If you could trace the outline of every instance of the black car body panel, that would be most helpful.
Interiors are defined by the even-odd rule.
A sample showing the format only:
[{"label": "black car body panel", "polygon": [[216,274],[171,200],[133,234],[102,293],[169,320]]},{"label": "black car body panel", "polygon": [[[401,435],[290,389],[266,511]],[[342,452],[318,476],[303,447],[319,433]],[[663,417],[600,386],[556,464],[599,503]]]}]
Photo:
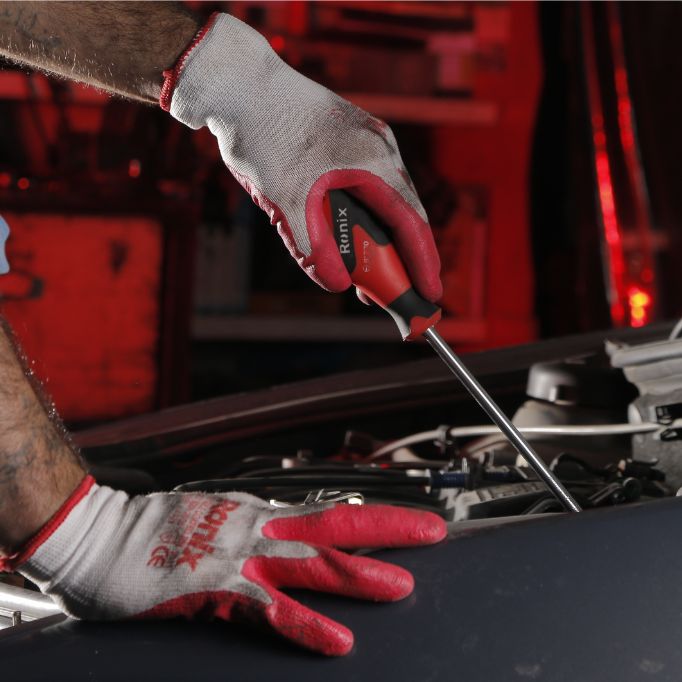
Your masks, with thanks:
[{"label": "black car body panel", "polygon": [[328,659],[301,651],[271,637],[258,636],[235,625],[177,622],[97,624],[66,621],[43,628],[17,628],[0,640],[0,650],[6,671],[12,670],[22,679],[119,680],[179,679],[192,680],[238,679],[242,682],[261,680],[339,681],[360,680],[501,681],[518,680],[589,681],[679,680],[682,676],[682,596],[679,584],[682,567],[678,528],[682,520],[682,498],[646,504],[497,525],[467,524],[440,545],[416,551],[397,550],[375,554],[412,570],[418,584],[414,594],[403,602],[387,605],[370,604],[321,595],[296,593],[306,604],[348,625],[356,635],[356,646],[347,658]]}]

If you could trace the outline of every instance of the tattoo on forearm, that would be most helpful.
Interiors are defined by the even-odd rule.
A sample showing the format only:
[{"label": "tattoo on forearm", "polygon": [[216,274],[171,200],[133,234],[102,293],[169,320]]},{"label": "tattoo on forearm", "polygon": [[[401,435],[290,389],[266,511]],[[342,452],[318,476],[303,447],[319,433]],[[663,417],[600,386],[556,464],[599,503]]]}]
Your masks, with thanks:
[{"label": "tattoo on forearm", "polygon": [[20,471],[33,465],[36,457],[35,450],[31,448],[29,444],[23,444],[17,449],[11,449],[7,451],[0,450],[0,490],[2,490],[4,498],[16,496],[17,491],[17,478]]}]

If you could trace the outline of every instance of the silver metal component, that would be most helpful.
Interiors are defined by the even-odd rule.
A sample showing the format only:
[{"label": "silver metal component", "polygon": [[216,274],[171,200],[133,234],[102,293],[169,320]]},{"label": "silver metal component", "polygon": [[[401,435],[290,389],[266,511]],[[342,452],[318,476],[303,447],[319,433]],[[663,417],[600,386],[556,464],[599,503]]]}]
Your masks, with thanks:
[{"label": "silver metal component", "polygon": [[17,619],[21,622],[28,622],[56,614],[62,613],[61,609],[47,596],[40,593],[0,582],[0,617],[11,620],[13,625]]},{"label": "silver metal component", "polygon": [[0,630],[15,626],[22,623],[21,612],[13,609],[0,606]]},{"label": "silver metal component", "polygon": [[568,511],[575,512],[580,512],[581,508],[571,495],[535,452],[513,424],[497,405],[432,326],[423,333],[425,338],[448,367],[453,372],[490,418],[499,428],[511,443],[518,453],[522,455]]},{"label": "silver metal component", "polygon": [[306,506],[325,503],[342,503],[358,505],[364,504],[364,496],[359,492],[327,491],[321,488],[321,490],[309,492],[304,501],[300,503],[289,503],[275,499],[269,499],[270,505],[276,508],[284,508]]}]

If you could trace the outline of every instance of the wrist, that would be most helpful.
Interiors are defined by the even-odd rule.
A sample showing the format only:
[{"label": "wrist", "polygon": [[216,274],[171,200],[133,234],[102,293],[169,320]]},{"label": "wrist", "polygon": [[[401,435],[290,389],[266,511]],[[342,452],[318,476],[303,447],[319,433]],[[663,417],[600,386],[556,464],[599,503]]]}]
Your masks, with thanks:
[{"label": "wrist", "polygon": [[78,457],[60,431],[59,425],[52,422],[29,385],[25,383],[13,399],[3,399],[1,403],[8,406],[0,421],[0,549],[7,550],[21,545],[42,527],[69,496],[86,474]]},{"label": "wrist", "polygon": [[[31,558],[36,551],[41,547],[64,522],[74,508],[91,490],[95,483],[95,479],[81,469],[80,472],[74,472],[74,477],[80,475],[77,484],[66,497],[52,495],[51,503],[58,503],[57,507],[45,518],[43,514],[36,515],[34,523],[38,523],[24,538],[11,546],[18,548],[13,551],[7,548],[0,550],[5,556],[0,558],[0,570],[11,571],[19,567]],[[27,518],[21,518],[21,525],[31,529],[32,525]]]},{"label": "wrist", "polygon": [[207,21],[195,34],[182,51],[172,67],[163,71],[163,81],[159,96],[159,104],[164,111],[170,111],[171,101],[174,89],[190,54],[194,49],[209,32],[220,13],[215,11]]},{"label": "wrist", "polygon": [[[0,505],[0,553],[6,555],[14,553],[31,541],[72,496],[87,475],[78,462],[70,461],[68,465],[62,466],[57,470],[48,470],[43,467],[39,470],[34,470],[31,475],[17,475],[11,486],[4,487]],[[73,453],[69,452],[63,455],[73,458]]]},{"label": "wrist", "polygon": [[67,498],[86,474],[77,454],[70,446],[56,417],[49,416],[54,410],[35,379],[21,361],[22,355],[12,338],[11,331],[0,317],[0,551],[8,551],[21,545],[41,528]]},{"label": "wrist", "polygon": [[[173,117],[194,129],[207,125],[207,118],[218,108],[224,115],[226,108],[231,113],[230,121],[238,121],[244,108],[243,87],[251,87],[261,90],[265,84],[277,78],[277,71],[285,65],[262,34],[229,14],[215,12],[198,32],[180,56],[173,68],[164,72],[165,79],[159,101],[162,108],[170,112]],[[180,97],[173,97],[178,90],[182,91]],[[247,104],[246,114],[250,114]]]}]

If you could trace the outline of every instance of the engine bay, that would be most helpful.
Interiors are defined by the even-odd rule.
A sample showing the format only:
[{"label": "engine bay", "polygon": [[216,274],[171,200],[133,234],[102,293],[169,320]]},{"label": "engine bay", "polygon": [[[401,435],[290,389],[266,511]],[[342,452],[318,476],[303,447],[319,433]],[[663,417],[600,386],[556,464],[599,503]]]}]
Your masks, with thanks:
[{"label": "engine bay", "polygon": [[[143,451],[133,449],[123,459],[119,448],[93,465],[96,477],[133,493],[160,490],[219,492],[237,490],[253,493],[275,505],[297,505],[329,500],[350,504],[376,503],[397,504],[434,511],[450,522],[561,512],[562,508],[549,489],[467,395],[460,395],[452,404],[391,409],[389,401],[358,410],[354,417],[339,418],[337,409],[319,426],[306,422],[305,405],[301,406],[303,428],[287,428],[278,423],[272,434],[222,445],[207,445],[206,425],[215,420],[203,419],[200,435],[168,445],[173,429],[154,441],[152,453],[148,438]],[[518,429],[585,510],[674,496],[682,485],[682,468],[677,465],[681,443],[682,392],[670,368],[678,362],[682,367],[682,340],[678,340],[679,328],[661,337],[634,344],[602,337],[588,351],[532,363],[497,395]],[[434,423],[434,417],[454,416],[452,423]],[[350,394],[343,399],[352,405],[353,391],[336,391]],[[216,428],[209,439],[218,439]]]},{"label": "engine bay", "polygon": [[[363,377],[346,375],[186,406],[91,429],[74,436],[99,483],[126,490],[130,495],[159,491],[244,491],[258,496],[275,506],[306,505],[331,501],[344,504],[394,504],[435,512],[448,522],[451,533],[564,512],[559,501],[493,425],[487,424],[479,408],[437,364],[420,362]],[[525,348],[490,351],[470,360],[494,395],[541,458],[586,511],[673,498],[682,486],[680,459],[682,432],[682,391],[675,372],[682,366],[682,342],[667,328],[664,333],[607,338],[603,334],[568,342],[542,342]],[[60,618],[59,610],[26,585],[8,583],[8,575],[0,586],[0,629],[14,629],[32,620]]]},{"label": "engine bay", "polygon": [[[232,490],[250,491],[275,505],[310,504],[326,499],[350,504],[377,503],[398,504],[436,512],[449,522],[559,512],[564,510],[547,487],[493,425],[460,426],[441,425],[431,430],[407,435],[387,442],[367,433],[347,430],[336,454],[322,459],[309,450],[300,450],[293,456],[264,455],[244,458],[225,470],[223,477],[182,483],[175,490],[216,492]],[[654,422],[627,423],[628,408],[637,393],[619,368],[610,367],[606,354],[594,354],[551,363],[537,363],[530,368],[525,400],[516,411],[513,421],[560,480],[586,510],[671,496],[678,490],[666,480],[666,473],[655,457],[647,458],[645,448],[633,449],[632,438],[670,439],[670,424]]]}]

